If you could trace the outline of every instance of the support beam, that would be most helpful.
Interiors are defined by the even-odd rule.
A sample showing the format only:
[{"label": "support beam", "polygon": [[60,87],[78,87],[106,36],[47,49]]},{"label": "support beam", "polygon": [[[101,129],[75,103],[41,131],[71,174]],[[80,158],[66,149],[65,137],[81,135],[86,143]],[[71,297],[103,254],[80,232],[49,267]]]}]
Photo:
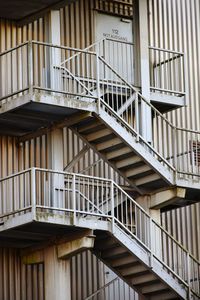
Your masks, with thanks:
[{"label": "support beam", "polygon": [[160,209],[171,204],[172,204],[178,200],[176,199],[184,199],[186,194],[186,189],[184,188],[174,187],[176,188],[173,188],[162,191],[156,193],[151,195],[150,204],[150,208],[153,209]]},{"label": "support beam", "polygon": [[38,250],[32,253],[24,255],[23,257],[22,255],[22,260],[23,264],[29,265],[33,264],[37,264],[45,262],[44,261],[44,250],[42,249],[43,250]]},{"label": "support beam", "polygon": [[61,244],[57,246],[57,250],[58,258],[61,259],[68,259],[75,255],[76,254],[81,252],[87,249],[92,249],[94,246],[94,242],[95,236],[89,236],[87,237],[83,237],[79,239]]}]

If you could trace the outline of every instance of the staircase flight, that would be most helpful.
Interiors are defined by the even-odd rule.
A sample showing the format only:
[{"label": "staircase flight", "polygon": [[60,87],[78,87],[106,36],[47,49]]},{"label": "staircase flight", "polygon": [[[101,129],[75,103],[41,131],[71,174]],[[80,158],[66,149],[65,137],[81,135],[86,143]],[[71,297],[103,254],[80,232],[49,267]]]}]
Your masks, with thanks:
[{"label": "staircase flight", "polygon": [[[160,225],[153,220],[141,206],[117,184],[112,180],[83,175],[36,168],[32,168],[12,175],[0,180],[1,195],[7,195],[11,202],[7,201],[4,206],[0,216],[0,233],[11,235],[13,228],[16,234],[18,224],[20,232],[22,232],[22,225],[37,224],[51,223],[70,226],[77,229],[86,228],[92,229],[96,237],[93,250],[94,254],[110,268],[131,287],[147,299],[200,299],[200,263]],[[26,194],[19,188],[23,181]],[[18,206],[12,207],[13,203],[17,202]],[[12,201],[21,198],[20,202]],[[8,196],[12,193],[12,197]]]},{"label": "staircase flight", "polygon": [[[87,96],[93,98],[97,105],[96,112],[93,113],[93,118],[87,119],[71,127],[79,136],[128,181],[130,185],[134,187],[137,192],[144,193],[153,191],[175,185],[186,186],[191,188],[199,182],[200,172],[198,165],[195,164],[195,150],[191,149],[191,145],[197,141],[198,134],[192,131],[175,127],[170,121],[142,96],[138,89],[124,79],[100,56],[94,52],[89,52],[90,48],[85,51],[79,52],[62,63],[63,72],[69,77],[73,75],[72,81],[77,93],[81,87],[80,100],[87,100]],[[149,141],[141,135],[142,127],[142,111],[146,109],[151,111],[152,119],[152,139]],[[69,81],[66,86],[69,87]]]}]

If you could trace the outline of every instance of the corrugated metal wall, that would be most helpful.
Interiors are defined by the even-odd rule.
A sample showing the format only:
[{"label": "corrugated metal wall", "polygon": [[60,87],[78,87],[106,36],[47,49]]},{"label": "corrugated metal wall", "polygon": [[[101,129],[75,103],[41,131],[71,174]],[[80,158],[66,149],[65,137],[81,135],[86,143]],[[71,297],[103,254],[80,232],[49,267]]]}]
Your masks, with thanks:
[{"label": "corrugated metal wall", "polygon": [[[169,113],[167,117],[175,124],[193,129],[200,130],[200,4],[199,0],[149,0],[149,17],[150,39],[150,45],[163,48],[181,51],[185,52],[187,56],[188,82],[189,91],[188,98],[188,106]],[[166,229],[178,239],[182,243],[200,260],[200,246],[199,242],[200,238],[200,204],[196,204],[188,207],[176,210],[162,214],[162,222]]]},{"label": "corrugated metal wall", "polygon": [[[200,7],[199,0],[149,0],[150,44],[154,46],[186,51],[188,56],[189,78],[189,106],[172,113],[168,116],[174,123],[176,118],[178,125],[185,125],[191,128],[200,130],[200,81],[199,77],[200,71]],[[116,1],[108,2],[98,0],[92,1],[82,0],[71,4],[61,10],[61,43],[65,45],[82,48],[92,43],[94,35],[93,29],[94,21],[93,9],[106,10],[115,14],[132,15],[132,10],[130,6],[125,7]],[[14,250],[0,249],[0,299],[43,299],[43,266],[26,267],[21,265],[19,258]],[[47,142],[47,137],[43,136],[17,146],[14,138],[6,137],[0,137],[0,177],[33,166],[48,167]],[[185,244],[194,255],[200,259],[200,246],[197,242],[200,238],[200,205],[196,204],[189,207],[162,214],[162,221],[165,227],[180,241]],[[72,284],[74,299],[79,299],[97,288],[102,282],[101,273],[102,269],[98,264],[96,259],[87,252],[72,259]],[[15,24],[4,20],[0,20],[0,52],[5,50],[29,39],[47,41],[45,18],[18,29]],[[113,177],[116,181],[120,180],[119,176],[90,150],[74,167],[72,171],[104,177]],[[64,161],[66,166],[83,147],[83,142],[68,129],[64,129]],[[79,279],[87,277],[91,279],[82,281]],[[15,295],[11,296],[11,290]],[[94,163],[93,167],[87,168]],[[128,4],[132,2],[127,0]]]},{"label": "corrugated metal wall", "polygon": [[[16,251],[0,248],[0,299],[9,300],[14,299],[18,300],[28,299],[39,300],[44,298],[44,290],[43,281],[44,271],[42,265],[30,266],[25,266],[21,264],[19,256]],[[47,149],[48,141],[48,136],[43,136],[17,145],[17,139],[10,137],[0,137],[0,177],[34,166],[48,168],[48,153]],[[76,47],[85,47],[93,42],[93,24],[94,20],[93,13],[93,8],[102,9],[102,1],[88,1],[82,0],[71,4],[60,11],[61,15],[61,44]],[[88,251],[74,257],[71,262],[72,270],[71,269],[72,283],[73,299],[81,300],[99,287],[104,284],[104,266]],[[45,18],[34,22],[21,28],[17,28],[14,23],[0,19],[0,50],[1,52],[25,41],[31,39],[48,42],[48,32],[46,26],[47,15]],[[120,177],[90,149],[81,160],[74,167],[72,171],[104,177],[114,178],[118,182]],[[64,161],[66,166],[82,148],[84,146],[83,142],[68,129],[64,129]],[[109,11],[121,12],[122,6],[116,3],[114,6],[107,5]]]},{"label": "corrugated metal wall", "polygon": [[94,292],[101,286],[102,286],[104,281],[103,276],[103,271],[102,264],[98,262],[98,261],[94,255],[92,255],[90,251],[86,251],[82,253],[75,256],[71,259],[71,274],[72,286],[71,284],[72,292],[72,300],[82,300],[86,298],[86,297]]},{"label": "corrugated metal wall", "polygon": [[44,284],[43,268],[43,264],[34,265],[30,266],[26,266],[21,263],[20,258],[16,250],[10,249],[0,249],[0,299],[3,300],[44,300],[44,292],[43,288]]}]

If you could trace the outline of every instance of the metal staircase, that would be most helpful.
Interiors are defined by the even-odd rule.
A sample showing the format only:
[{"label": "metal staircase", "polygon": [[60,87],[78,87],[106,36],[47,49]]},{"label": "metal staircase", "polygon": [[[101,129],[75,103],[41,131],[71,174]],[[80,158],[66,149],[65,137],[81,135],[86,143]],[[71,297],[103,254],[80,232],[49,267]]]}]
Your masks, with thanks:
[{"label": "metal staircase", "polygon": [[[69,173],[38,169],[33,168],[5,178],[0,181],[2,204],[0,219],[0,232],[5,236],[11,234],[13,229],[23,231],[23,226],[27,226],[26,235],[30,227],[26,224],[31,224],[31,230],[38,225],[39,231],[46,222],[59,226],[67,226],[71,231],[75,228],[92,228],[96,236],[94,253],[117,274],[125,281],[147,299],[200,299],[200,264],[175,240],[158,224],[123,190],[115,183],[110,180]],[[27,84],[24,89],[2,97],[2,115],[9,112],[10,106],[14,111],[16,97],[25,91],[25,101],[31,102],[29,108],[34,110],[34,118],[37,113],[36,107],[44,91],[46,97],[43,101],[51,107],[51,114],[58,106],[56,92],[61,94],[59,100],[63,101],[60,105],[59,113],[55,120],[63,120],[63,115],[69,114],[70,123],[63,123],[70,126],[81,138],[126,179],[135,192],[142,194],[175,185],[186,187],[188,192],[199,191],[200,168],[197,162],[199,132],[176,127],[158,110],[142,96],[138,89],[124,79],[98,53],[87,50],[70,49],[62,48],[63,52],[70,51],[70,58],[66,59],[61,65],[51,65],[51,74],[47,81],[46,86],[41,83],[37,83],[30,77],[31,84]],[[152,137],[148,139],[141,134],[143,129],[142,113],[146,110],[151,112]],[[74,116],[79,110],[90,112],[79,118]],[[34,90],[38,92],[33,101],[29,99],[29,93],[34,94]],[[56,47],[55,54],[60,53],[60,48]],[[49,234],[53,235],[50,226]],[[55,102],[49,102],[48,97]],[[45,44],[47,51],[49,46]],[[22,192],[21,184],[24,188]]]},{"label": "metal staircase", "polygon": [[[146,100],[136,88],[124,79],[101,57],[96,53],[87,51],[79,52],[63,62],[61,66],[63,81],[63,86],[70,86],[65,80],[71,80],[76,88],[77,98],[83,101],[87,101],[87,97],[93,97],[96,102],[96,110],[91,117],[74,124],[71,128],[91,147],[105,160],[126,179],[135,190],[141,194],[176,185],[183,186],[188,188],[188,194],[192,199],[193,188],[198,189],[199,176],[200,172],[198,164],[195,161],[195,149],[191,149],[191,145],[196,145],[199,137],[199,132],[189,130],[176,127],[160,112],[150,103]],[[152,132],[150,141],[141,135],[142,129],[142,115],[145,110],[150,111],[152,119],[149,125]],[[79,94],[78,89],[82,90]]]},{"label": "metal staircase", "polygon": [[[46,234],[52,235],[52,230],[57,231],[64,227],[71,230],[86,228],[92,229],[96,238],[93,250],[96,255],[131,287],[137,291],[147,299],[200,299],[200,263],[164,229],[157,223],[121,188],[111,180],[77,174],[34,168],[4,178],[0,182],[1,194],[11,201],[5,201],[0,219],[0,236],[16,236],[23,233],[27,235],[30,230],[29,243],[34,229],[43,234],[43,229]],[[23,184],[23,192],[19,187]],[[47,223],[50,228],[47,232]]]}]

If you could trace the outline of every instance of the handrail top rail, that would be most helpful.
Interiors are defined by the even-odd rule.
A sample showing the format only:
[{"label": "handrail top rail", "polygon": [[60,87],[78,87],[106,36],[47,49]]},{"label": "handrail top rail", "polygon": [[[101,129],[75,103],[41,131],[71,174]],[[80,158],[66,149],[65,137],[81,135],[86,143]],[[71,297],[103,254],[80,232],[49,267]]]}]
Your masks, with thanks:
[{"label": "handrail top rail", "polygon": [[17,49],[26,45],[34,45],[32,44],[38,45],[45,46],[53,48],[58,48],[58,49],[74,51],[81,52],[83,53],[96,55],[96,53],[91,51],[85,51],[84,49],[80,49],[80,48],[66,46],[55,44],[44,42],[39,41],[35,40],[28,40],[25,42],[21,43],[16,46],[4,51],[0,53],[0,56],[2,56]]},{"label": "handrail top rail", "polygon": [[[122,44],[135,45],[135,43],[124,41],[120,41],[115,39],[109,38],[103,38],[95,42],[87,47],[83,49],[74,47],[67,46],[55,44],[47,42],[40,41],[32,39],[28,40],[6,50],[2,52],[0,52],[0,56],[1,56],[12,51],[29,44],[35,44],[47,46],[55,48],[59,48],[65,50],[69,50],[83,52],[92,53],[94,54],[95,52],[90,51],[88,52],[87,50],[104,41],[110,41]],[[157,47],[153,46],[149,46],[149,49],[151,49],[168,52],[171,53],[182,55],[185,55],[185,53],[183,52],[173,50],[162,48]]]},{"label": "handrail top rail", "polygon": [[160,47],[153,46],[149,46],[148,48],[154,50],[166,52],[176,54],[180,54],[178,55],[184,56],[185,54],[185,52],[178,51],[170,49],[168,49]]},{"label": "handrail top rail", "polygon": [[177,244],[181,249],[191,257],[194,261],[200,265],[200,262],[182,245],[172,236],[169,234],[167,230],[166,230],[149,215],[138,203],[121,188],[113,179],[109,179],[100,177],[91,176],[78,173],[67,172],[56,170],[42,168],[36,167],[32,167],[22,171],[12,174],[6,177],[0,179],[0,183],[6,180],[8,180],[21,175],[25,174],[29,172],[33,172],[35,173],[37,171],[49,173],[64,175],[66,175],[74,177],[80,177],[88,179],[97,180],[105,182],[109,182],[113,184],[113,186],[116,186],[130,201],[134,203],[134,205],[140,209],[149,219],[151,221],[157,226]]},{"label": "handrail top rail", "polygon": [[170,126],[174,129],[178,130],[185,131],[197,134],[200,134],[200,131],[186,128],[179,127],[173,124],[153,105],[148,101],[147,100],[137,89],[118,74],[117,73],[103,58],[99,56],[99,59],[109,67],[125,84],[129,86],[129,88],[133,90],[136,94],[137,93],[140,98],[149,106],[163,119],[167,122],[169,126]]}]

